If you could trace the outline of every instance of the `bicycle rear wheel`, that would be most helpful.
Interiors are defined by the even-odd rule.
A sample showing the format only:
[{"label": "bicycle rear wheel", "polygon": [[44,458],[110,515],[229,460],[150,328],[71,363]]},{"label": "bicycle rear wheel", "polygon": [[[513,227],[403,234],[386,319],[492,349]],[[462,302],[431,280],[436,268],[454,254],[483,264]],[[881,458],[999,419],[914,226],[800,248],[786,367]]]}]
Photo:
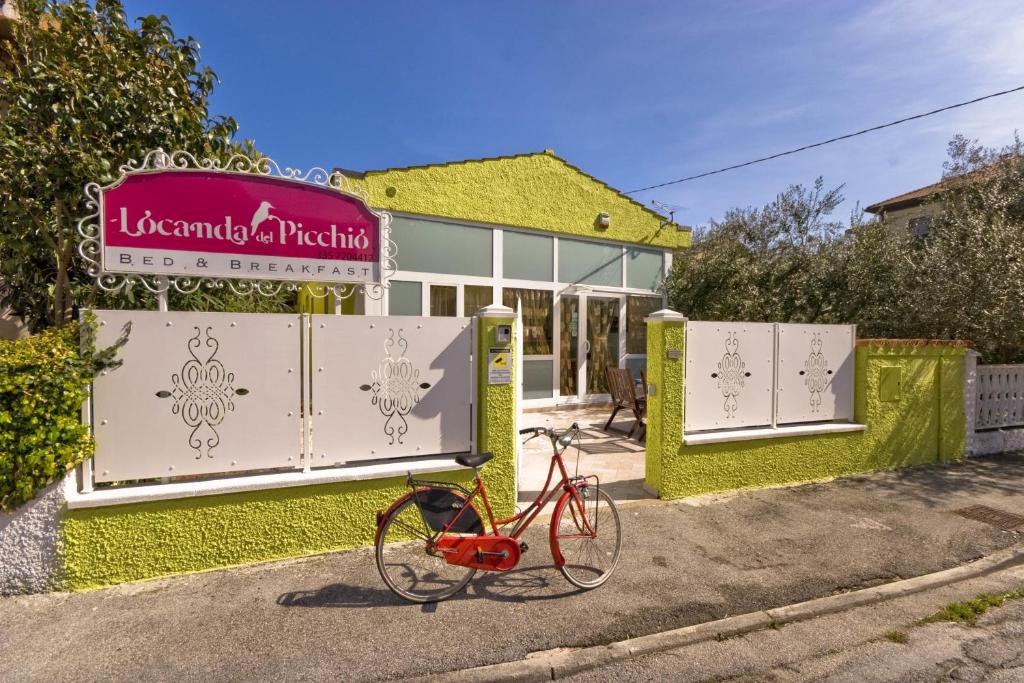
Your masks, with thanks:
[{"label": "bicycle rear wheel", "polygon": [[377,566],[382,579],[395,594],[411,602],[420,603],[436,602],[450,597],[464,588],[476,573],[475,569],[448,564],[439,551],[431,550],[429,544],[434,534],[427,526],[414,500],[410,498],[403,503],[385,520],[375,548]]},{"label": "bicycle rear wheel", "polygon": [[551,539],[553,556],[562,556],[564,562],[559,568],[564,577],[575,586],[585,589],[596,588],[608,580],[618,563],[622,540],[621,525],[616,505],[610,496],[601,487],[587,486],[579,489],[580,503],[570,493],[561,498],[552,519]]}]

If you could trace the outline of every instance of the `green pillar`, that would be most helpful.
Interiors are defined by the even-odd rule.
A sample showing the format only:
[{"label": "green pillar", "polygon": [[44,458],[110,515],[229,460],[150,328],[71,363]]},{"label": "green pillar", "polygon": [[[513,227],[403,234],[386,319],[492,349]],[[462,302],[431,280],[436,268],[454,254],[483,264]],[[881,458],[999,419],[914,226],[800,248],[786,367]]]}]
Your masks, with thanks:
[{"label": "green pillar", "polygon": [[682,444],[683,430],[684,375],[685,361],[685,324],[687,320],[682,314],[663,308],[645,319],[647,326],[647,380],[648,384],[645,477],[646,486],[657,493],[661,492],[663,464],[666,459],[679,457]]},{"label": "green pillar", "polygon": [[[515,365],[515,339],[510,337],[508,343],[496,341],[496,331],[499,326],[509,326],[514,331],[514,311],[509,307],[493,304],[477,312],[477,394],[475,408],[477,415],[477,436],[476,447],[478,452],[493,452],[494,458],[483,468],[483,475],[495,514],[500,517],[511,515],[515,511],[516,493],[516,450],[518,437],[516,433],[517,399],[517,383],[521,381],[520,369]],[[504,383],[489,383],[489,354],[492,349],[506,349],[511,370],[511,381]]]}]

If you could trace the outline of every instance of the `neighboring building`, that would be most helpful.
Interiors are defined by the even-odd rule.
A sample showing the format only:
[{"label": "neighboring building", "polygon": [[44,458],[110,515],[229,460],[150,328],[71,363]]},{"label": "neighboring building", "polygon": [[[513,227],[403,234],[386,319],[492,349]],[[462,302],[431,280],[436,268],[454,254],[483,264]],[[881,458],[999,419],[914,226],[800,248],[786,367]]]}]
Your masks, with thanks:
[{"label": "neighboring building", "polygon": [[13,35],[12,25],[19,17],[13,0],[0,0],[0,39],[10,39]]},{"label": "neighboring building", "polygon": [[946,187],[943,181],[874,203],[863,210],[875,215],[897,229],[905,229],[915,236],[924,237],[929,233],[931,219],[941,211],[941,206],[935,195]]},{"label": "neighboring building", "polygon": [[470,316],[493,302],[522,308],[524,336],[524,398],[526,407],[607,400],[604,370],[607,364],[638,370],[646,365],[646,315],[665,306],[661,285],[671,267],[673,250],[690,246],[690,232],[547,151],[534,153],[365,172],[342,171],[368,189],[370,206],[393,213],[392,238],[397,246],[397,270],[384,301],[358,300],[352,312],[382,315]]},{"label": "neighboring building", "polygon": [[950,189],[953,183],[975,181],[992,170],[986,167],[957,176],[948,177],[939,182],[889,198],[866,207],[864,211],[875,215],[896,229],[904,229],[917,237],[925,237],[929,232],[932,219],[942,211],[940,192]]}]

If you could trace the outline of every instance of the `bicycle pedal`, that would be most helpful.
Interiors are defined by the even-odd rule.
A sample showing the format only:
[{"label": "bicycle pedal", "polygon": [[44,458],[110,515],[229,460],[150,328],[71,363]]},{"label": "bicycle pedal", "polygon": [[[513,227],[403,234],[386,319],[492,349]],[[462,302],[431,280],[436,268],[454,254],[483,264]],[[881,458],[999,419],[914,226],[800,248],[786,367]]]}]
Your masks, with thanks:
[{"label": "bicycle pedal", "polygon": [[528,551],[529,547],[527,543],[525,542],[520,542],[520,549],[521,553],[525,553]]}]

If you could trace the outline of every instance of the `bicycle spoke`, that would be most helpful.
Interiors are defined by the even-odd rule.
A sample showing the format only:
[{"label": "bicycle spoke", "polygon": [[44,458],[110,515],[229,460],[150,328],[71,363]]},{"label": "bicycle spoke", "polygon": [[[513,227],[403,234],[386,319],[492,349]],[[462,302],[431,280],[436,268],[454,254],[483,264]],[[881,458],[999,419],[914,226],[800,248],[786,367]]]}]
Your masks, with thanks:
[{"label": "bicycle spoke", "polygon": [[579,499],[572,495],[561,508],[557,519],[556,540],[561,549],[565,563],[560,569],[569,581],[582,588],[593,588],[606,581],[617,564],[621,543],[621,533],[618,516],[614,507],[614,503],[606,493],[595,487],[586,489],[586,497],[581,493]]},{"label": "bicycle spoke", "polygon": [[376,553],[378,568],[382,577],[391,589],[403,598],[416,602],[431,602],[447,598],[462,589],[475,573],[473,569],[449,564],[438,551],[430,551],[430,541],[440,535],[431,533],[414,501],[410,499],[394,512],[386,522],[378,542]]}]

